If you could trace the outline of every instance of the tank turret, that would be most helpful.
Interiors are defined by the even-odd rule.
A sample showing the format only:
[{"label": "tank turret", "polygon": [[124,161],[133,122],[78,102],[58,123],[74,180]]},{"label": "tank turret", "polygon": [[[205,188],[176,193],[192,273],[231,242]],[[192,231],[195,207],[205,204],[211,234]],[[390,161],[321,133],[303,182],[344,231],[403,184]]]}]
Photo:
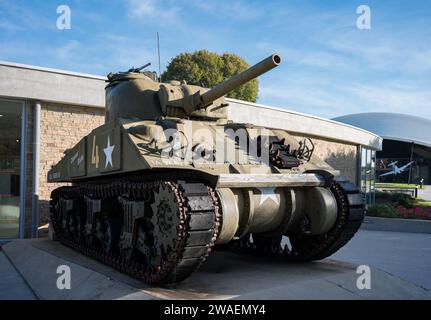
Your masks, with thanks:
[{"label": "tank turret", "polygon": [[116,118],[136,118],[152,120],[165,116],[182,118],[186,117],[193,118],[221,119],[226,118],[227,105],[224,96],[231,91],[277,66],[281,63],[281,56],[274,54],[255,65],[210,89],[188,84],[184,81],[172,81],[168,83],[158,83],[151,79],[146,73],[142,73],[137,69],[132,69],[124,73],[111,74],[107,77],[109,83],[106,88],[106,121],[112,120]]}]

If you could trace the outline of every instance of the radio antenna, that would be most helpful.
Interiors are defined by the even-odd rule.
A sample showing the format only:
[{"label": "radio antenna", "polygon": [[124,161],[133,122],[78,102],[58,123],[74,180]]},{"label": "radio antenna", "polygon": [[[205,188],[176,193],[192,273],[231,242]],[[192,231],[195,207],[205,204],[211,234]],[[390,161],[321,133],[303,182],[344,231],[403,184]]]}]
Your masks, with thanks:
[{"label": "radio antenna", "polygon": [[159,76],[159,82],[161,82],[161,71],[160,54],[160,47],[159,34],[157,31],[157,39],[158,55],[158,60]]}]

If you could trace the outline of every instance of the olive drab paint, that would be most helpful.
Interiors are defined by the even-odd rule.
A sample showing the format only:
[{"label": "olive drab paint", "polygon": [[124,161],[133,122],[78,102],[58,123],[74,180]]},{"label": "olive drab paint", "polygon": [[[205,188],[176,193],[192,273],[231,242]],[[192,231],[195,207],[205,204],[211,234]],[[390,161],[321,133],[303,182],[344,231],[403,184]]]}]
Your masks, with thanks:
[{"label": "olive drab paint", "polygon": [[[129,262],[135,249],[151,259],[151,270],[156,270],[157,276],[146,276],[145,281],[152,283],[180,281],[199,266],[213,244],[220,244],[240,239],[245,244],[253,235],[254,247],[260,250],[279,252],[282,235],[289,235],[293,248],[284,252],[292,260],[308,261],[322,258],[334,252],[345,244],[359,228],[364,212],[363,201],[357,188],[339,176],[339,172],[313,154],[314,146],[311,138],[298,141],[284,130],[228,121],[227,116],[228,104],[223,95],[281,64],[281,56],[274,54],[250,68],[210,89],[189,85],[183,81],[156,82],[153,74],[137,69],[107,75],[105,124],[95,129],[65,153],[63,159],[51,168],[48,174],[48,182],[67,182],[83,189],[57,189],[53,191],[52,209],[54,226],[81,241],[84,232],[87,245],[100,246],[111,255],[119,245],[121,257]],[[172,240],[179,230],[192,230],[197,227],[199,235],[193,242],[189,236],[178,242]],[[146,184],[152,176],[170,180],[153,189]],[[161,256],[174,247],[178,250],[171,258],[168,271]],[[175,265],[181,270],[182,277],[176,277]],[[136,221],[146,221],[139,229]],[[106,262],[120,261],[106,257]],[[192,256],[191,260],[181,260],[188,255]]]}]

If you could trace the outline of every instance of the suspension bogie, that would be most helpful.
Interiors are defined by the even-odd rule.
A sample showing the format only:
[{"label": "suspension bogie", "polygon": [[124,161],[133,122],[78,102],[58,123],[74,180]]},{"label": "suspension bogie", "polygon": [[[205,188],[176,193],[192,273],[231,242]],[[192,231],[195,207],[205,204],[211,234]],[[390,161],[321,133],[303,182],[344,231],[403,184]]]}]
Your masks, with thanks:
[{"label": "suspension bogie", "polygon": [[[183,181],[125,181],[119,184],[115,182],[101,186],[87,185],[78,185],[55,190],[52,195],[52,220],[55,230],[61,241],[137,277],[149,283],[176,282],[183,279],[200,266],[217,238],[220,216],[218,211],[217,198],[209,186],[203,183],[190,183]],[[85,220],[82,230],[85,236],[83,241],[78,241],[76,237],[70,237],[67,227],[62,218],[72,212],[79,202],[85,206],[79,210]]]},{"label": "suspension bogie", "polygon": [[[148,283],[165,283],[183,280],[201,265],[215,243],[234,243],[239,248],[272,255],[282,255],[293,261],[306,261],[324,258],[337,250],[351,238],[362,222],[364,209],[359,191],[347,181],[333,181],[328,187],[304,187],[251,188],[211,188],[208,184],[194,181],[166,180],[147,181],[143,179],[136,181],[111,182],[99,185],[79,185],[56,189],[52,195],[52,221],[56,234],[64,243],[119,269]],[[281,247],[283,236],[288,236],[291,247]]]}]

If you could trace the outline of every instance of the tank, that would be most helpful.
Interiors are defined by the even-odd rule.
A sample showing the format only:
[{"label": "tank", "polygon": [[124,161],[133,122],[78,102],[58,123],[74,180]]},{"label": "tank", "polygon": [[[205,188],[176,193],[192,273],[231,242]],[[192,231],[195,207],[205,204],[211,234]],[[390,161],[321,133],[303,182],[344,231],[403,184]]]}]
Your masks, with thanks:
[{"label": "tank", "polygon": [[69,184],[53,190],[51,197],[51,224],[56,236],[62,243],[121,271],[150,284],[165,284],[184,280],[201,265],[214,247],[237,249],[268,257],[276,256],[291,262],[302,262],[322,259],[334,253],[351,239],[360,226],[364,216],[364,203],[358,187],[340,176],[339,172],[313,154],[314,146],[311,139],[296,140],[285,130],[261,127],[248,123],[235,123],[227,119],[228,103],[224,97],[227,93],[279,65],[282,61],[279,55],[273,54],[247,70],[209,89],[188,84],[184,81],[157,82],[155,77],[138,69],[108,75],[106,90],[106,111],[105,124],[95,129],[65,153],[61,161],[52,167],[48,174],[48,182]]}]

